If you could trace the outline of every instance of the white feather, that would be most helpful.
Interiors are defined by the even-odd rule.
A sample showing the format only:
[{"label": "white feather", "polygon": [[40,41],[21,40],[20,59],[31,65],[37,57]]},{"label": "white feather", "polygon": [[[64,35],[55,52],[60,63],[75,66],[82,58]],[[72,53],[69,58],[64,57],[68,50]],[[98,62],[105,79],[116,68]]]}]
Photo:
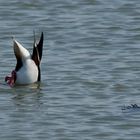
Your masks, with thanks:
[{"label": "white feather", "polygon": [[13,46],[15,54],[20,54],[21,57],[24,62],[24,59],[30,58],[30,54],[28,50],[23,47],[19,42],[14,39],[13,42],[14,42],[14,46]]},{"label": "white feather", "polygon": [[38,69],[35,63],[31,58],[31,56],[28,50],[23,47],[20,43],[15,40],[14,41],[14,50],[15,54],[19,54],[22,59],[23,66],[16,72],[16,82],[14,83],[19,84],[30,84],[36,82],[38,79]]},{"label": "white feather", "polygon": [[36,82],[38,77],[38,69],[36,65],[33,60],[29,59],[25,61],[24,61],[23,65],[20,70],[16,73],[16,78],[17,76],[16,80],[16,84],[30,84]]}]

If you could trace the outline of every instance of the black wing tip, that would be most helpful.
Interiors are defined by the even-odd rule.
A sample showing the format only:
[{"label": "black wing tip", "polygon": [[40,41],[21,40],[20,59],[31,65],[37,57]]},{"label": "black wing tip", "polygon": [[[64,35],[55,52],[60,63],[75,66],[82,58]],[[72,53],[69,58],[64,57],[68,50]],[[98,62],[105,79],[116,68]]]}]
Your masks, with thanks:
[{"label": "black wing tip", "polygon": [[34,43],[33,48],[32,59],[35,63],[37,65],[39,73],[38,71],[38,80],[36,81],[41,81],[41,75],[40,64],[42,57],[43,48],[44,34],[45,33],[41,32],[40,38],[38,42],[39,43],[36,43],[35,34],[35,30],[34,33]]},{"label": "black wing tip", "polygon": [[43,47],[44,35],[44,33],[42,31],[40,38],[39,43],[38,41],[38,46],[39,46]]},{"label": "black wing tip", "polygon": [[44,38],[44,34],[42,30],[41,35],[41,37]]},{"label": "black wing tip", "polygon": [[38,66],[39,66],[42,58],[43,46],[44,35],[43,32],[41,33],[40,38],[38,42],[39,43],[36,43],[35,36],[35,31],[34,33],[34,42],[33,49],[32,58],[36,64]]},{"label": "black wing tip", "polygon": [[39,58],[41,62],[42,57],[43,45],[44,37],[44,33],[42,31],[40,39],[37,45],[37,49],[39,54]]}]

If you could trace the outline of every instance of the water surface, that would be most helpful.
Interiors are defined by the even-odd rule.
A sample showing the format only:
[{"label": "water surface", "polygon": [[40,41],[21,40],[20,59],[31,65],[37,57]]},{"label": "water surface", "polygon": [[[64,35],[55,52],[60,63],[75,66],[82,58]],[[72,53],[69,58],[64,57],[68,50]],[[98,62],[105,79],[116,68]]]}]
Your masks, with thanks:
[{"label": "water surface", "polygon": [[[31,0],[17,1],[19,0],[8,1],[0,0],[0,7],[0,80],[0,138],[4,140],[68,140],[91,140],[95,139],[112,140],[120,139],[127,140],[138,140],[140,136],[140,111],[130,111],[126,113],[121,110],[123,105],[140,104],[139,100],[140,92],[140,16],[140,4],[138,0],[116,0],[108,0],[104,1],[100,0],[57,0],[53,1],[49,0]],[[42,72],[42,80],[40,84],[36,84],[11,88],[4,83],[4,77],[14,69],[16,62],[12,47],[12,35],[32,52],[33,34],[34,29],[38,38],[43,30],[45,36],[43,56],[41,68]]]}]

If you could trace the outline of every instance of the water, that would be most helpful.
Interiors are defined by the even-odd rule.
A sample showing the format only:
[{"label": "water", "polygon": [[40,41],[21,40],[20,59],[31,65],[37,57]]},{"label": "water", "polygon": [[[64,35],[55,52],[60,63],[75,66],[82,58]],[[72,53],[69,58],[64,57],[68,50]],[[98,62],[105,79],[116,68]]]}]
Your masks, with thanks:
[{"label": "water", "polygon": [[[0,3],[0,80],[0,138],[3,140],[80,140],[91,140],[95,139],[100,140],[114,140],[118,139],[129,140],[138,140],[140,136],[140,110],[135,111],[131,110],[126,112],[122,112],[122,106],[126,105],[136,104],[140,105],[139,99],[140,93],[140,14],[140,5],[139,0],[79,0],[43,0],[17,1],[19,0],[7,1],[1,0]],[[38,38],[43,30],[45,37],[42,63],[41,67],[42,73],[42,80],[40,84],[33,84],[25,87],[23,86],[11,88],[4,83],[4,77],[14,69],[16,62],[12,47],[12,41],[11,37],[14,35],[16,39],[32,52],[33,34],[34,29]]]}]

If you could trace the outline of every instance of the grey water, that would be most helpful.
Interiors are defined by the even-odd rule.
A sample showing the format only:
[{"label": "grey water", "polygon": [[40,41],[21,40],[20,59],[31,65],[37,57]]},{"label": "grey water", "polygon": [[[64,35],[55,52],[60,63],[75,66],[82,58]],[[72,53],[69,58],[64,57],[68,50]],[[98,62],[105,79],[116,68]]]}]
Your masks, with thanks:
[{"label": "grey water", "polygon": [[[140,15],[140,0],[48,0],[26,0],[22,1],[16,0],[0,0],[0,139],[5,140],[94,140],[139,140],[140,134],[140,110],[135,111],[131,110],[126,112],[122,112],[122,106],[134,104],[140,105]],[[42,81],[39,83],[26,86],[16,86],[12,88],[7,85],[4,80],[5,76],[11,73],[17,63],[14,55],[12,37],[13,36],[27,49],[32,52],[34,38],[33,33],[35,30],[38,39],[41,32],[44,31],[44,45],[43,56],[41,65]]]}]

